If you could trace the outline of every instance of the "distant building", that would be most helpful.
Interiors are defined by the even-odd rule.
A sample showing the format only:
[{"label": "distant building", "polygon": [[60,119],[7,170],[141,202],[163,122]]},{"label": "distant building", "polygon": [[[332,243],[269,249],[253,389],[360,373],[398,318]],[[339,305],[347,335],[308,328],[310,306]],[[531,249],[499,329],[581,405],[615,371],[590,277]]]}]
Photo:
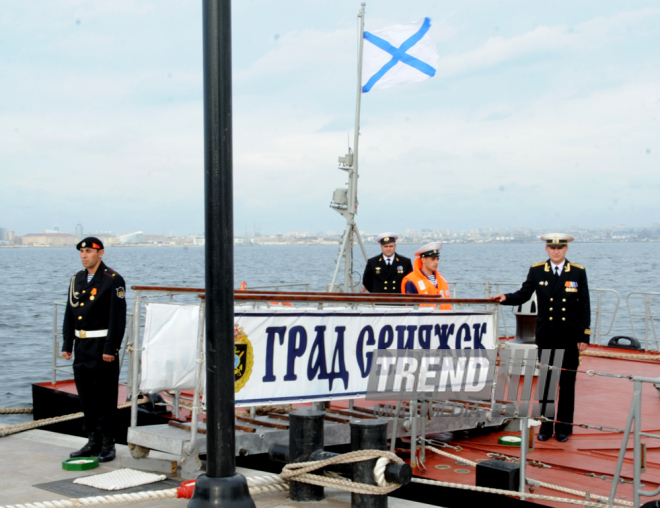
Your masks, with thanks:
[{"label": "distant building", "polygon": [[15,241],[15,232],[13,231],[7,231],[7,241],[11,243],[14,243]]},{"label": "distant building", "polygon": [[83,227],[81,224],[77,224],[75,227],[75,234],[81,241],[83,238],[84,233],[83,231]]},{"label": "distant building", "polygon": [[75,246],[80,241],[76,235],[64,233],[33,233],[15,238],[15,243],[21,245],[44,246]]},{"label": "distant building", "polygon": [[163,244],[169,241],[166,237],[165,235],[145,234],[143,234],[142,239],[143,243],[159,244]]},{"label": "distant building", "polygon": [[6,241],[8,240],[7,235],[8,231],[4,228],[0,228],[0,241]]},{"label": "distant building", "polygon": [[118,236],[117,239],[118,243],[123,244],[136,244],[143,243],[143,232],[141,231],[132,233]]}]

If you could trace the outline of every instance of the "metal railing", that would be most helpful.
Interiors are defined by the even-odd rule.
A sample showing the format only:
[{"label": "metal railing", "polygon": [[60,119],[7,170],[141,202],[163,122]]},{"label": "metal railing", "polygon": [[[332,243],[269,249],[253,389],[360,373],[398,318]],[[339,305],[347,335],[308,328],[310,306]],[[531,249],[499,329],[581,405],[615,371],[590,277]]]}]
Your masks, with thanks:
[{"label": "metal railing", "polygon": [[[236,303],[247,302],[256,306],[278,302],[288,302],[298,306],[320,306],[347,305],[353,307],[381,304],[397,304],[408,303],[412,306],[439,304],[445,300],[432,295],[392,295],[350,294],[343,293],[337,294],[322,292],[281,292],[277,293],[257,290],[253,288],[249,290],[236,290],[235,295]],[[175,296],[186,295],[200,297],[200,323],[204,323],[204,288],[185,288],[134,286],[135,297],[133,315],[138,317],[132,321],[132,344],[129,348],[130,360],[129,392],[132,404],[131,419],[131,427],[137,426],[137,404],[140,394],[140,354],[143,349],[139,330],[144,327],[142,316],[142,305],[155,298],[167,297],[172,304]],[[199,411],[204,358],[203,351],[204,327],[200,325],[197,347],[197,368],[194,395],[192,399],[193,414]],[[458,306],[467,305],[478,305],[493,309],[499,306],[496,302],[489,302],[482,299],[452,299],[447,302]],[[173,397],[173,414],[178,417],[181,390],[167,390]],[[191,423],[194,441],[197,430],[197,418],[193,417]],[[494,313],[495,329],[498,329],[498,313]]]},{"label": "metal railing", "polygon": [[270,291],[279,291],[283,288],[291,289],[294,288],[301,288],[302,291],[307,292],[309,291],[310,283],[282,283],[284,284],[279,284],[259,286],[250,286],[245,288],[241,287],[241,289],[257,290]]},{"label": "metal railing", "polygon": [[640,507],[641,496],[653,497],[660,494],[660,487],[653,491],[645,491],[641,489],[641,474],[646,471],[646,444],[641,443],[641,437],[660,439],[660,435],[641,431],[642,403],[642,393],[643,383],[652,383],[657,387],[660,383],[660,377],[654,378],[631,376],[630,380],[634,382],[634,392],[620,451],[609,499],[609,504],[613,503],[621,475],[627,446],[631,431],[633,435],[633,479],[634,507]]},{"label": "metal railing", "polygon": [[[652,312],[652,306],[651,297],[660,297],[660,293],[650,292],[630,292],[626,298],[626,303],[630,320],[633,336],[640,341],[644,343],[644,349],[655,351],[659,350],[659,341],[656,329],[655,322],[660,316]],[[644,296],[644,313],[634,313],[631,307],[631,297]],[[635,325],[635,318],[644,318],[644,332],[643,337],[638,334]],[[654,343],[654,347],[649,347],[650,340]],[[650,335],[651,331],[652,337]]]},{"label": "metal railing", "polygon": [[[602,339],[610,334],[612,330],[618,310],[621,298],[619,294],[616,290],[606,289],[591,289],[590,293],[597,293],[596,304],[596,308],[594,316],[594,324],[592,330],[592,338],[594,339],[594,343],[602,345]],[[608,294],[613,294],[616,298],[616,302],[613,310],[609,310],[603,307],[603,296]],[[603,315],[611,315],[611,319],[606,331],[603,331]]]}]

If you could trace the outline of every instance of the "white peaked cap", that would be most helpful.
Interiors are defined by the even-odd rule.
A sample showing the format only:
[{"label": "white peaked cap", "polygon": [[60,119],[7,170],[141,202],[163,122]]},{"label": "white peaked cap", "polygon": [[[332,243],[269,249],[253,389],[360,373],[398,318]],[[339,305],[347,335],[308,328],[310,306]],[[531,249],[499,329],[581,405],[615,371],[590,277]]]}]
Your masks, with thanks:
[{"label": "white peaked cap", "polygon": [[377,243],[389,243],[394,242],[398,239],[398,235],[396,233],[390,232],[386,232],[378,235],[376,239]]},{"label": "white peaked cap", "polygon": [[442,242],[436,241],[425,245],[419,249],[415,252],[415,256],[424,257],[429,257],[433,256],[434,257],[439,256],[439,252],[442,248]]},{"label": "white peaked cap", "polygon": [[541,236],[542,240],[546,241],[547,245],[554,246],[565,245],[570,242],[571,242],[575,239],[570,235],[562,233],[551,233]]}]

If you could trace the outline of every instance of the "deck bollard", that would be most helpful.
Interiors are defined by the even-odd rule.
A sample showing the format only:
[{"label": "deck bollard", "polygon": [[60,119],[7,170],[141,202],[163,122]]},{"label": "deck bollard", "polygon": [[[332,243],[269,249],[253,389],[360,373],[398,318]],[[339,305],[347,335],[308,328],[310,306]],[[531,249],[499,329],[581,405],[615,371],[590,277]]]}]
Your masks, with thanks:
[{"label": "deck bollard", "polygon": [[[386,451],[387,445],[387,421],[379,419],[377,420],[366,420],[354,421],[350,423],[351,431],[351,451],[368,450],[379,450]],[[357,462],[353,464],[353,481],[373,485],[377,485],[373,470],[376,464],[377,459],[367,461]],[[384,495],[368,495],[352,493],[352,508],[387,508],[388,502],[388,496]]]},{"label": "deck bollard", "polygon": [[[323,449],[324,443],[324,420],[325,412],[307,409],[299,409],[289,413],[289,458],[291,463],[308,462],[313,453]],[[292,481],[290,487],[290,497],[292,501],[319,501],[325,498],[323,487]]]},{"label": "deck bollard", "polygon": [[[323,450],[324,439],[323,426],[325,412],[305,409],[301,409],[289,413],[289,445],[275,443],[269,448],[269,459],[276,462],[296,463],[327,460],[341,454]],[[369,450],[386,450],[387,421],[380,419],[378,420],[354,421],[350,422],[351,430],[351,451]],[[331,471],[352,476],[353,481],[373,485],[377,485],[373,470],[378,458],[351,464],[337,464],[326,466],[323,470]],[[324,499],[324,488],[299,482],[291,481],[289,498],[293,501],[319,501]],[[410,464],[400,463],[390,463],[386,466],[384,475],[387,482],[408,485],[412,477],[412,470]],[[352,494],[352,508],[387,508],[387,495],[368,495]]]}]

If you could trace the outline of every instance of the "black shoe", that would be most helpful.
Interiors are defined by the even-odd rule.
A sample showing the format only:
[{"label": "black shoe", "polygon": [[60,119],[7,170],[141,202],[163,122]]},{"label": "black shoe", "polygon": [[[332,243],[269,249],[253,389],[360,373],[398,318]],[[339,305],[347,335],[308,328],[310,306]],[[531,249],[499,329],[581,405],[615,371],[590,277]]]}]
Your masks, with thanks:
[{"label": "black shoe", "polygon": [[99,462],[108,462],[114,460],[116,455],[115,445],[115,441],[113,436],[104,434],[102,441],[102,447],[98,457]]},{"label": "black shoe", "polygon": [[569,435],[565,434],[557,433],[556,436],[556,440],[563,443],[563,442],[567,442],[569,439]]},{"label": "black shoe", "polygon": [[70,458],[85,457],[94,457],[98,456],[102,449],[101,438],[100,434],[96,432],[88,434],[88,441],[80,450],[70,453]]},{"label": "black shoe", "polygon": [[537,437],[537,438],[539,441],[544,442],[548,440],[552,437],[552,434],[548,434],[540,432]]}]

